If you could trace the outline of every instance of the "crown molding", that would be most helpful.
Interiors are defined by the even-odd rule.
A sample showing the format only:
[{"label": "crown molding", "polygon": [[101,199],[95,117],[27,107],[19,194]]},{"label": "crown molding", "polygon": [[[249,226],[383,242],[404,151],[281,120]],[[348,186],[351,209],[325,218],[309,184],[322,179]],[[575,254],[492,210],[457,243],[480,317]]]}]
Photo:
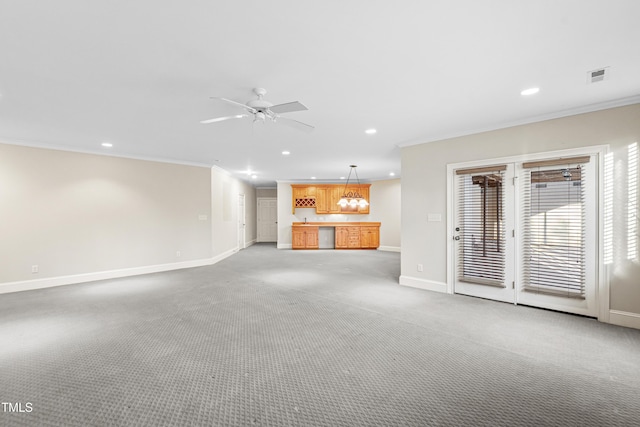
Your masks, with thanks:
[{"label": "crown molding", "polygon": [[414,139],[396,144],[398,147],[403,148],[411,146],[450,139],[513,127],[523,125],[572,116],[620,107],[636,104],[640,103],[640,94],[632,96],[583,106],[525,118],[501,123],[485,127],[471,129],[441,134],[418,139]]}]

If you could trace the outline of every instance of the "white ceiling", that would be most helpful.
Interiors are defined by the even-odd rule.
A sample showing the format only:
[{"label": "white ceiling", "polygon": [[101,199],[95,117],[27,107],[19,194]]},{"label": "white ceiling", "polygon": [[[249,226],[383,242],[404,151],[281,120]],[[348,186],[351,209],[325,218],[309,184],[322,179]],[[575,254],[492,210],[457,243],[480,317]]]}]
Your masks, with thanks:
[{"label": "white ceiling", "polygon": [[[274,185],[276,180],[335,180],[349,172],[348,164],[356,163],[361,180],[388,179],[390,171],[400,176],[400,146],[640,101],[640,0],[540,0],[344,1],[264,0],[224,1],[200,0],[172,1],[0,0],[0,141],[29,145],[220,167],[245,180],[249,168],[257,174],[256,186]],[[250,118],[203,125],[201,120],[243,112],[209,96],[219,96],[242,102],[252,99],[254,86],[269,90],[265,98],[276,104],[298,100],[310,109],[286,115],[317,127],[311,135],[276,123],[253,124]],[[611,80],[587,85],[587,71],[610,66]],[[541,87],[538,95],[522,97],[520,91],[531,86]],[[379,131],[371,137],[363,132],[370,127]],[[106,140],[114,145],[109,150],[100,146]]]}]

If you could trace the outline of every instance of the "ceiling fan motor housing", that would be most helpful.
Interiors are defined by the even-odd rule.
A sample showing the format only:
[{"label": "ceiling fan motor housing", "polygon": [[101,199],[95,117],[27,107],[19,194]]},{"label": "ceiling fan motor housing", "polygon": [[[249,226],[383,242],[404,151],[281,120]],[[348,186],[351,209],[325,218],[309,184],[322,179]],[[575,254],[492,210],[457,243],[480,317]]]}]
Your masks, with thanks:
[{"label": "ceiling fan motor housing", "polygon": [[261,100],[263,99],[259,99],[257,100],[251,100],[246,104],[250,107],[255,109],[259,111],[264,111],[266,110],[273,105],[273,104],[267,101]]},{"label": "ceiling fan motor housing", "polygon": [[[248,101],[246,105],[260,112],[266,112],[273,104],[267,101],[263,100],[263,96],[267,93],[266,89],[262,88],[254,88],[254,92],[258,97],[257,101],[256,99]],[[261,119],[264,120],[264,118]]]}]

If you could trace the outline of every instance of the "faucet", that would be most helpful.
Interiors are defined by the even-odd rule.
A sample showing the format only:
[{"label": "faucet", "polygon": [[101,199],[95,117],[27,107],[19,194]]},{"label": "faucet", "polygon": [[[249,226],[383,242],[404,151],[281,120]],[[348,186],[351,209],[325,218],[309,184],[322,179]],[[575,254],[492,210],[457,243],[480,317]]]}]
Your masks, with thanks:
[{"label": "faucet", "polygon": [[304,224],[308,223],[307,222],[307,218],[305,216],[304,218]]}]

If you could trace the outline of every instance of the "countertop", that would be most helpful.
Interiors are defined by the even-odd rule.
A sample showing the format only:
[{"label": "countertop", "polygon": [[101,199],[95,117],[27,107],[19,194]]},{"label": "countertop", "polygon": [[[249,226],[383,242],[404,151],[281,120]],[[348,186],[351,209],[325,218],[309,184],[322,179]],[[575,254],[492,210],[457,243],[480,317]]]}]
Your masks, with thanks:
[{"label": "countertop", "polygon": [[347,222],[330,222],[293,222],[291,226],[313,226],[326,227],[349,226],[379,226],[382,224],[379,222],[353,222],[349,221]]}]

